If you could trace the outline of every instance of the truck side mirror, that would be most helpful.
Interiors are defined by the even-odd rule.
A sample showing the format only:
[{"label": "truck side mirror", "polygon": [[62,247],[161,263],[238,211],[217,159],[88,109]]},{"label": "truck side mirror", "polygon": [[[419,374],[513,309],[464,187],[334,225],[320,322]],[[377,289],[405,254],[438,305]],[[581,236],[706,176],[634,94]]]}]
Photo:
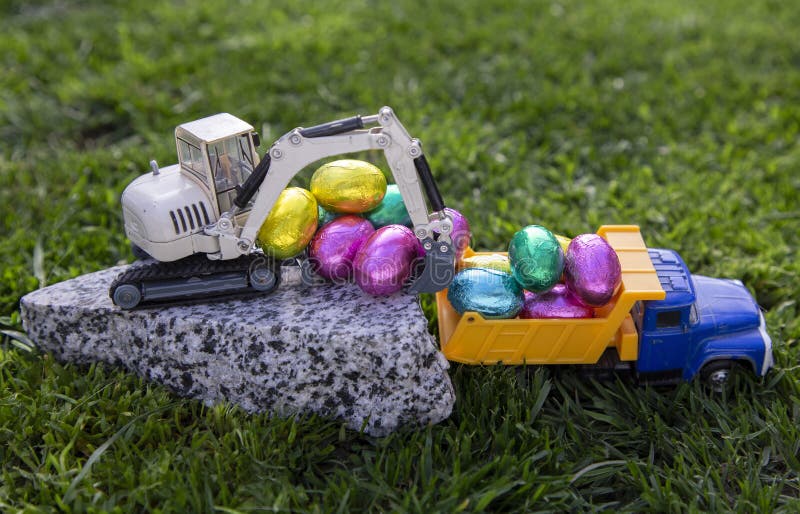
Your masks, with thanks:
[{"label": "truck side mirror", "polygon": [[255,147],[257,148],[260,147],[261,143],[260,137],[258,133],[257,132],[253,132],[252,135],[253,142]]}]

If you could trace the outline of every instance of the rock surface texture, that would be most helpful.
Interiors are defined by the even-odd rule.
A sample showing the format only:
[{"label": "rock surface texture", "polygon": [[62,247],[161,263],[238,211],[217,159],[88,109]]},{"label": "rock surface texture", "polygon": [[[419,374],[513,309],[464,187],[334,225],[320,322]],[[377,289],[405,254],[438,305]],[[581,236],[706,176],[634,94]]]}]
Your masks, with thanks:
[{"label": "rock surface texture", "polygon": [[297,268],[282,268],[282,286],[272,294],[212,302],[124,311],[113,305],[108,296],[108,285],[125,267],[117,267],[82,276],[32,292],[21,300],[22,320],[31,340],[61,361],[88,363],[99,361],[122,366],[146,378],[161,383],[182,396],[203,400],[207,405],[223,401],[236,403],[248,411],[267,411],[278,416],[315,413],[345,421],[350,428],[381,437],[403,426],[418,426],[441,421],[450,415],[456,397],[447,371],[448,363],[437,349],[415,295],[396,294],[385,299],[368,296],[353,285],[302,286]]}]

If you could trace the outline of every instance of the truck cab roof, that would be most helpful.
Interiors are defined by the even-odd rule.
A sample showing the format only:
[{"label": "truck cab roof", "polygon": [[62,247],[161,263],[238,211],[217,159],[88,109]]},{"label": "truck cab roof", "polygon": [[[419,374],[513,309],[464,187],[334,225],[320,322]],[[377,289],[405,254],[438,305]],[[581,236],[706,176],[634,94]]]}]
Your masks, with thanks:
[{"label": "truck cab roof", "polygon": [[694,303],[701,325],[712,327],[717,334],[748,328],[757,327],[759,323],[759,312],[758,307],[747,290],[739,280],[712,278],[691,274],[679,254],[673,250],[661,249],[649,249],[648,252],[662,287],[666,293],[666,299],[648,302],[647,309],[660,311],[684,309]]},{"label": "truck cab roof", "polygon": [[686,265],[678,253],[668,249],[654,249],[650,248],[648,253],[655,269],[660,283],[666,294],[665,300],[651,301],[648,307],[658,309],[674,309],[690,305],[695,301],[696,297],[695,285]]}]

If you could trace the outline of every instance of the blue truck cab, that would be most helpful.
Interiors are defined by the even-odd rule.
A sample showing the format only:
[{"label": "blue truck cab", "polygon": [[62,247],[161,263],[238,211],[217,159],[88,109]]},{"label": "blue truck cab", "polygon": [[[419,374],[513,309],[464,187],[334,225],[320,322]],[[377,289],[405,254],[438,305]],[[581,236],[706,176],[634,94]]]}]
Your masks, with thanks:
[{"label": "blue truck cab", "polygon": [[766,374],[773,364],[771,339],[766,331],[764,318],[759,307],[741,281],[692,275],[676,251],[664,249],[649,249],[649,255],[667,297],[663,300],[636,302],[632,313],[640,338],[636,369],[640,378],[654,383],[693,379],[698,374],[714,388],[719,389],[725,384],[734,366],[743,365],[759,376]]}]

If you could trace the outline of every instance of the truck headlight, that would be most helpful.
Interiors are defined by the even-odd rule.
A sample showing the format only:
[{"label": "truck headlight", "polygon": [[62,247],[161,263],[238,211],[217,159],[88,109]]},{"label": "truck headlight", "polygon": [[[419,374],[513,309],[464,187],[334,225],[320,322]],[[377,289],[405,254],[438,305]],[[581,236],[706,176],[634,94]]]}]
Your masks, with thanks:
[{"label": "truck headlight", "polygon": [[762,312],[759,313],[760,319],[759,332],[762,338],[764,345],[764,353],[765,351],[764,359],[761,371],[761,376],[765,375],[770,368],[773,367],[774,363],[772,352],[772,343],[769,334],[767,333],[765,319]]}]

